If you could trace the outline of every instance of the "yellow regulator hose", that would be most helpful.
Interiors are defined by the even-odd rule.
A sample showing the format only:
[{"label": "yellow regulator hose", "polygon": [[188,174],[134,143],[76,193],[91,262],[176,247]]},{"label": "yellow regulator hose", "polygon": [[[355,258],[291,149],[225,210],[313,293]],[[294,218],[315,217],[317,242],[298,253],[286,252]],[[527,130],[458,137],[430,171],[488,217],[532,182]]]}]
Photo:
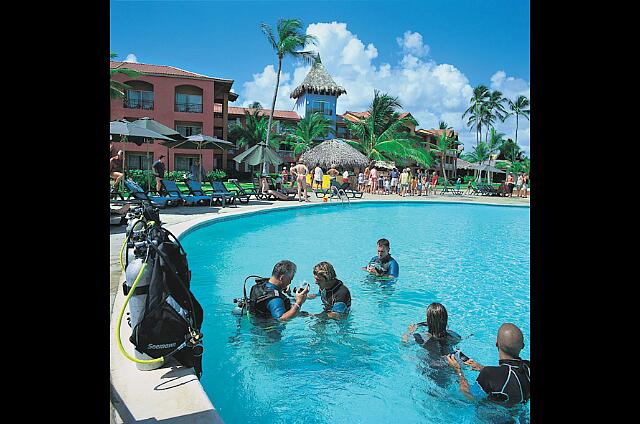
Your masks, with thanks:
[{"label": "yellow regulator hose", "polygon": [[140,271],[128,293],[123,306],[118,317],[116,331],[116,335],[118,346],[122,354],[128,359],[134,362],[144,364],[149,364],[156,363],[164,361],[164,357],[148,360],[143,360],[135,358],[129,355],[125,350],[121,342],[120,331],[122,318],[127,304],[130,298],[134,292],[134,290],[146,267],[147,263],[148,262],[144,262],[141,267]]}]

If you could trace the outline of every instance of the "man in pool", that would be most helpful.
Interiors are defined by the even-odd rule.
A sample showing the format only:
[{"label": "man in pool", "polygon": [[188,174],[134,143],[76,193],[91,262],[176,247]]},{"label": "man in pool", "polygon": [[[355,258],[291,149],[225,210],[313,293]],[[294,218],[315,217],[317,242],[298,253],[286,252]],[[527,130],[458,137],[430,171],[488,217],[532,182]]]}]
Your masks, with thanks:
[{"label": "man in pool", "polygon": [[530,362],[519,357],[520,352],[524,347],[523,334],[518,327],[510,323],[505,323],[499,328],[496,343],[499,355],[499,366],[484,366],[469,358],[463,363],[480,372],[474,384],[470,386],[466,379],[454,354],[447,356],[447,362],[456,372],[459,379],[460,389],[467,398],[487,398],[493,401],[507,404],[508,406],[527,403],[530,396]]},{"label": "man in pool", "polygon": [[377,255],[372,258],[365,269],[370,273],[376,276],[385,277],[397,278],[399,274],[399,266],[395,259],[390,256],[390,244],[388,240],[383,238],[377,241]]},{"label": "man in pool", "polygon": [[296,293],[296,299],[293,305],[288,297],[284,292],[289,286],[295,275],[297,267],[293,262],[286,260],[282,260],[275,265],[272,272],[272,276],[266,281],[258,281],[255,285],[251,287],[250,294],[249,312],[259,317],[274,318],[281,321],[287,321],[295,317],[298,313],[303,303],[306,301],[309,290],[308,286]]},{"label": "man in pool", "polygon": [[333,267],[330,263],[323,261],[314,266],[313,271],[314,278],[320,289],[319,293],[308,295],[308,299],[314,299],[320,294],[326,316],[333,318],[339,319],[346,316],[350,312],[351,300],[350,291],[341,280],[337,279],[336,273]]}]

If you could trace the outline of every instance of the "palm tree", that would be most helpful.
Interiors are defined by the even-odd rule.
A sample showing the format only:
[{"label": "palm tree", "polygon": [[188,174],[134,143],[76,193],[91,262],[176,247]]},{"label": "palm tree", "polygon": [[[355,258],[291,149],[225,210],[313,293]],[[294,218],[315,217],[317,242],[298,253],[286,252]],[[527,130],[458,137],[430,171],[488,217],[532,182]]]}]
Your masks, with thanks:
[{"label": "palm tree", "polygon": [[[473,152],[469,153],[464,156],[464,160],[473,163],[477,163],[482,166],[482,163],[490,158],[489,150],[487,144],[483,142],[479,142],[477,146],[475,146]],[[477,175],[477,181],[479,181],[481,176],[481,170]]]},{"label": "palm tree", "polygon": [[454,129],[448,125],[445,121],[440,121],[439,124],[439,129]]},{"label": "palm tree", "polygon": [[[269,145],[272,122],[277,95],[283,58],[287,56],[300,59],[310,63],[315,59],[315,55],[309,51],[301,51],[298,49],[304,49],[309,43],[314,44],[317,40],[315,36],[305,34],[302,27],[302,23],[296,19],[281,19],[278,20],[277,29],[278,38],[276,39],[270,26],[264,23],[261,24],[261,28],[274,50],[276,51],[278,59],[278,64],[276,84],[268,124],[267,137],[266,141]],[[263,172],[266,172],[267,165],[265,161],[263,165]]]},{"label": "palm tree", "polygon": [[260,102],[256,101],[253,101],[248,107],[248,108],[257,109],[263,109],[263,108]]},{"label": "palm tree", "polygon": [[325,138],[330,133],[335,133],[332,121],[320,113],[315,113],[309,114],[297,122],[295,126],[289,125],[285,126],[293,131],[286,135],[284,143],[293,146],[293,152],[294,156],[307,150],[316,140]]},{"label": "palm tree", "polygon": [[[268,130],[268,121],[267,117],[256,112],[252,114],[245,110],[245,125],[233,123],[230,127],[229,134],[230,141],[235,142],[238,147],[246,146],[250,147],[262,142],[266,142]],[[270,140],[268,144],[272,147],[277,148],[281,141],[281,137],[278,135],[274,135]]]},{"label": "palm tree", "polygon": [[515,103],[508,98],[508,104],[511,111],[506,116],[516,115],[516,125],[515,142],[517,145],[517,134],[518,130],[519,116],[522,116],[529,120],[530,111],[528,108],[530,105],[530,103],[526,96],[522,95],[517,97]]},{"label": "palm tree", "polygon": [[446,156],[449,150],[451,150],[454,139],[449,134],[446,130],[440,136],[434,146],[434,150],[438,152],[440,157],[440,162],[443,176],[445,180],[445,184],[448,183],[446,175],[445,166],[445,162]]},{"label": "palm tree", "polygon": [[[489,159],[494,155],[500,152],[500,148],[505,142],[503,138],[505,134],[496,132],[493,127],[490,131],[490,135],[486,144],[487,146],[487,151],[489,155]],[[489,179],[488,183],[491,184],[491,172],[488,172],[488,179]],[[488,164],[491,165],[491,159]]]},{"label": "palm tree", "polygon": [[489,116],[491,118],[489,123],[486,127],[487,129],[487,133],[485,139],[488,140],[488,134],[489,128],[493,128],[493,123],[497,117],[502,123],[507,118],[508,114],[504,107],[503,103],[509,99],[504,98],[501,92],[496,90],[490,92],[489,97],[486,102],[487,107]]},{"label": "palm tree", "polygon": [[513,163],[520,158],[523,152],[520,147],[510,138],[503,142],[499,149],[500,151],[500,156],[504,159],[508,160]]},{"label": "palm tree", "polygon": [[473,96],[470,100],[470,107],[463,113],[462,118],[463,118],[470,113],[470,117],[468,125],[470,128],[475,127],[478,144],[481,140],[481,131],[480,118],[482,115],[480,108],[489,99],[489,89],[483,85],[476,86],[473,91]]},{"label": "palm tree", "polygon": [[[110,69],[110,95],[111,99],[125,98],[125,92],[129,87],[129,86],[113,79],[114,74],[123,74],[128,76],[131,78],[136,78],[142,74],[131,69],[123,68],[118,68],[116,69]],[[110,59],[114,59],[118,56],[116,53],[110,52]]]},{"label": "palm tree", "polygon": [[366,118],[355,123],[346,122],[350,133],[356,137],[357,141],[345,140],[369,158],[375,160],[393,160],[397,158],[412,159],[426,167],[431,166],[433,158],[420,144],[422,140],[408,129],[407,124],[417,125],[415,119],[409,115],[400,118],[398,110],[402,107],[397,98],[392,97],[374,90],[374,99],[368,110],[369,114]]}]

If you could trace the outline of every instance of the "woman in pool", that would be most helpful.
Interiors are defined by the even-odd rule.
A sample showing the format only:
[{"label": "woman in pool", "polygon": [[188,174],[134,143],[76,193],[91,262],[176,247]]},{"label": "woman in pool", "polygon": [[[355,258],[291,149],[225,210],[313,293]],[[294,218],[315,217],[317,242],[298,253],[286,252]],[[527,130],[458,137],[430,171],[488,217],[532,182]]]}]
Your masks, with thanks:
[{"label": "woman in pool", "polygon": [[[431,303],[426,310],[426,321],[421,323],[413,324],[409,325],[408,329],[409,331],[402,336],[402,340],[406,343],[410,334],[412,333],[416,342],[431,352],[440,356],[452,353],[452,347],[460,341],[461,337],[456,333],[447,329],[448,319],[448,314],[446,309],[441,303]],[[427,331],[423,333],[416,332],[419,326],[427,326]]]}]

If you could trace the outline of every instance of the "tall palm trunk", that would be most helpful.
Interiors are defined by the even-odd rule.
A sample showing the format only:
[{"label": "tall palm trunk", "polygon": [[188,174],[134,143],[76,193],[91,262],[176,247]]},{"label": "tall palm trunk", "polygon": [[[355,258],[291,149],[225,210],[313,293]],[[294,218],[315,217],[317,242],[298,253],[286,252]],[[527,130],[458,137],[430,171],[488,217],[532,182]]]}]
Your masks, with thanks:
[{"label": "tall palm trunk", "polygon": [[[266,144],[269,145],[272,123],[275,107],[279,83],[281,68],[282,61],[282,57],[279,56],[278,65],[276,85],[272,103],[271,112],[268,123],[266,140]],[[266,160],[263,164],[263,173],[267,173],[267,165]]]},{"label": "tall palm trunk", "polygon": [[518,129],[518,119],[519,115],[517,113],[516,116],[516,125],[515,142],[517,146],[517,141],[518,137],[517,139]]}]

